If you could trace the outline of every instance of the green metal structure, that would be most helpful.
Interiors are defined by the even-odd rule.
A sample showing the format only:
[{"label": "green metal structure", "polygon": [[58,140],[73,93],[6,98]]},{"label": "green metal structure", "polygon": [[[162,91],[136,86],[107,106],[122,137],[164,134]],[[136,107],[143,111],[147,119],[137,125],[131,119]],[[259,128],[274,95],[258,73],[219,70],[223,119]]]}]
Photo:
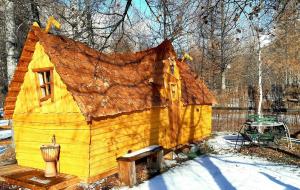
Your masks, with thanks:
[{"label": "green metal structure", "polygon": [[[268,145],[273,144],[278,145],[279,140],[283,138],[283,137],[287,137],[289,147],[291,146],[290,139],[290,134],[288,128],[285,124],[285,123],[278,121],[278,119],[274,116],[267,116],[249,115],[246,122],[243,124],[239,132],[239,135],[241,135],[245,141],[249,141],[251,143],[249,144]],[[244,142],[242,142],[243,146]]]}]

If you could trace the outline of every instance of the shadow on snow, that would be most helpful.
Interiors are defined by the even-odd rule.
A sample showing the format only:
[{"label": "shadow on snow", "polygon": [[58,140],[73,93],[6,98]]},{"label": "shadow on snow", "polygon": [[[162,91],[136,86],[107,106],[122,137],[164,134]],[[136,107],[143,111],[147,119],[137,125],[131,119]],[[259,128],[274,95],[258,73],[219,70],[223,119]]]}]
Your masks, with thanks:
[{"label": "shadow on snow", "polygon": [[232,190],[236,190],[236,189],[226,178],[222,173],[218,167],[211,161],[209,157],[203,157],[203,159],[199,160],[195,159],[194,161],[200,164],[205,168],[206,168],[209,173],[210,173],[214,180],[216,182],[220,189]]},{"label": "shadow on snow", "polygon": [[266,173],[262,172],[260,172],[261,174],[265,176],[270,180],[275,183],[282,186],[286,189],[291,190],[299,190],[299,188],[293,186],[282,182],[277,179],[274,177]]}]

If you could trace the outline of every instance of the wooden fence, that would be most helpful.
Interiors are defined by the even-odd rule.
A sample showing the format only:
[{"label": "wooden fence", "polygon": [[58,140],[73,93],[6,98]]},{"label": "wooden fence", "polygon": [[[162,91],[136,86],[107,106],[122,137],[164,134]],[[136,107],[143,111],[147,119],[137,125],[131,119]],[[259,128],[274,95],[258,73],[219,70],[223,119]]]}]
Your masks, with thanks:
[{"label": "wooden fence", "polygon": [[[249,114],[254,114],[253,110],[248,111],[248,108],[230,107],[214,107],[213,110],[213,122],[212,120],[213,131],[230,131],[234,132],[239,130]],[[277,114],[278,119],[281,121],[285,122],[288,126],[291,134],[296,135],[300,133],[300,110],[294,110],[290,109],[283,113]],[[274,115],[274,113],[270,113],[267,109],[264,112],[265,115]]]}]

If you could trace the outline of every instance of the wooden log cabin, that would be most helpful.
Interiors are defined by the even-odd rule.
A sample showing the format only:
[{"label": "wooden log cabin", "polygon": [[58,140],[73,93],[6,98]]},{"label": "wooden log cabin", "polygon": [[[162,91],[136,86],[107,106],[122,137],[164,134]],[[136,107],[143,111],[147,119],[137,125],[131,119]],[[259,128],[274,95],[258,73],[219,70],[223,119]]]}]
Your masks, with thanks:
[{"label": "wooden log cabin", "polygon": [[215,101],[214,97],[202,81],[196,78],[186,63],[177,59],[176,54],[170,41],[166,40],[157,47],[136,53],[121,53],[105,54],[90,48],[84,44],[64,37],[47,33],[34,24],[29,32],[13,78],[10,84],[5,105],[5,118],[13,120],[13,127],[17,161],[19,165],[42,169],[44,168],[44,162],[39,149],[42,144],[50,143],[52,135],[56,135],[56,141],[61,147],[59,162],[59,172],[79,176],[82,180],[92,181],[117,172],[117,158],[131,151],[139,150],[150,145],[159,145],[166,149],[207,137],[211,134],[212,105]]}]

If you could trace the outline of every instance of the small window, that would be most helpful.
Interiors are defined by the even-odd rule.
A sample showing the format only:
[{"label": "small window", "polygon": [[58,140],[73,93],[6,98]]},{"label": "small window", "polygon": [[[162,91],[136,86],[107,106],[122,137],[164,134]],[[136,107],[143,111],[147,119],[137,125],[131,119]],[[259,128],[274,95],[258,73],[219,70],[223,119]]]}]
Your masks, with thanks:
[{"label": "small window", "polygon": [[171,100],[174,101],[178,100],[178,96],[177,85],[176,83],[171,83],[169,84],[170,86],[170,90]]},{"label": "small window", "polygon": [[37,85],[37,87],[39,98],[40,103],[47,100],[51,98],[52,102],[53,100],[53,73],[52,75],[53,68],[44,68],[42,69],[36,69],[32,70],[36,73]]}]

